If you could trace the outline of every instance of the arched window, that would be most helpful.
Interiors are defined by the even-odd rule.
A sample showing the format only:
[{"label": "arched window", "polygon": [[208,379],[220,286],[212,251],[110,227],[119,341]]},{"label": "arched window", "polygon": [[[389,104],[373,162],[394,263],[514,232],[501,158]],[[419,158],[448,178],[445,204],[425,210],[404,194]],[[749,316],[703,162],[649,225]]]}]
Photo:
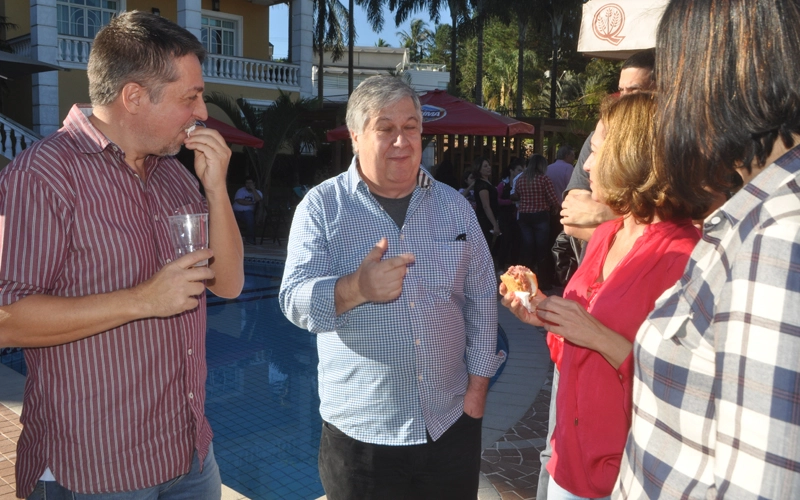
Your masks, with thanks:
[{"label": "arched window", "polygon": [[98,31],[124,8],[119,0],[74,0],[62,1],[57,1],[57,25],[59,34],[93,39]]}]

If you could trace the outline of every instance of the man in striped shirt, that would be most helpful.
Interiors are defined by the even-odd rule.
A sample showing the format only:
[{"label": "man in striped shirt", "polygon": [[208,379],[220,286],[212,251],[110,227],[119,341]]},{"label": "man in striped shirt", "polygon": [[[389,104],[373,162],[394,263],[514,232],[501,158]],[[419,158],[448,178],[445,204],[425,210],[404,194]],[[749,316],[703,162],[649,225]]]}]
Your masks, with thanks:
[{"label": "man in striped shirt", "polygon": [[[204,415],[205,383],[205,287],[223,297],[237,297],[243,284],[242,245],[224,182],[231,152],[219,134],[211,129],[188,130],[196,121],[206,119],[201,63],[206,53],[194,35],[161,17],[130,11],[111,21],[96,37],[88,66],[91,106],[74,106],[58,132],[34,144],[0,174],[0,346],[24,346],[28,369],[16,466],[18,495],[39,498],[65,498],[74,493],[104,495],[100,498],[160,498],[220,498],[220,480],[211,445],[212,431]],[[209,249],[174,258],[166,217],[175,213],[209,212]],[[195,153],[194,169],[206,192],[203,199],[196,179],[173,157],[183,145]],[[209,267],[193,267],[208,258]]]}]

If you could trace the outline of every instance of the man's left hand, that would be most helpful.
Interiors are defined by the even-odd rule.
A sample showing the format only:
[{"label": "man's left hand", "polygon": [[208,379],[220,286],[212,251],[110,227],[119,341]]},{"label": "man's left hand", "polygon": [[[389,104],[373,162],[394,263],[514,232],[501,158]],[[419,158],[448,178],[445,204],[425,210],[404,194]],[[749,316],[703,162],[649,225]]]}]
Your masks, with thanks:
[{"label": "man's left hand", "polygon": [[218,131],[212,129],[199,127],[183,142],[187,148],[195,152],[194,168],[197,175],[204,187],[207,194],[211,191],[226,190],[226,179],[229,162],[232,152]]}]

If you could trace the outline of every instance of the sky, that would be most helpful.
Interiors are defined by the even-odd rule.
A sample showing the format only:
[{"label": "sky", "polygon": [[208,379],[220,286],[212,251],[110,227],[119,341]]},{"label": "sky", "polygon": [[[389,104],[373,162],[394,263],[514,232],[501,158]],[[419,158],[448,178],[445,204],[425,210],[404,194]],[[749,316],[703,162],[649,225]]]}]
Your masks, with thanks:
[{"label": "sky", "polygon": [[[411,15],[407,21],[397,28],[394,24],[394,14],[384,7],[384,30],[380,33],[373,32],[368,23],[365,12],[360,6],[355,5],[355,23],[357,35],[355,44],[359,46],[374,46],[378,39],[381,38],[388,42],[393,48],[401,46],[396,33],[400,31],[409,32],[409,26],[412,19],[421,18],[428,24],[428,29],[434,32],[435,26],[430,20],[426,11],[417,12]],[[279,4],[270,7],[270,41],[274,46],[273,58],[286,58],[288,54],[289,26],[288,16],[289,10],[288,4]],[[445,8],[440,14],[440,23],[449,23],[449,11]],[[341,2],[346,5],[345,1]]]}]

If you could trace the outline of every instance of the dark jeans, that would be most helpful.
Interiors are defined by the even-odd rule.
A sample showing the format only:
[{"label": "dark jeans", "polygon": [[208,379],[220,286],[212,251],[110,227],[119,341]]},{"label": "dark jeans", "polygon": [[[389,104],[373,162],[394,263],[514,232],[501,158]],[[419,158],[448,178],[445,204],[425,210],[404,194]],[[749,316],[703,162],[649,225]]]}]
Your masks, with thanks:
[{"label": "dark jeans", "polygon": [[495,249],[497,252],[497,257],[498,268],[504,271],[507,267],[517,264],[519,260],[520,233],[519,226],[516,220],[516,212],[512,206],[511,209],[505,207],[501,207],[500,212],[500,223],[501,235],[495,243]]},{"label": "dark jeans", "polygon": [[540,288],[545,289],[552,286],[552,267],[547,259],[552,260],[549,243],[550,239],[550,211],[541,211],[533,213],[520,213],[518,221],[522,239],[520,261],[536,273]]},{"label": "dark jeans", "polygon": [[472,500],[477,498],[481,457],[481,433],[482,419],[475,419],[464,414],[435,442],[429,436],[427,444],[404,446],[390,446],[365,443],[351,438],[329,423],[323,423],[319,455],[319,472],[328,500],[367,500],[371,499],[390,500],[402,499],[417,500],[423,499],[438,500]]},{"label": "dark jeans", "polygon": [[254,211],[244,211],[236,210],[234,212],[237,222],[244,225],[246,230],[246,242],[252,244],[256,244],[255,231],[255,224]]}]

